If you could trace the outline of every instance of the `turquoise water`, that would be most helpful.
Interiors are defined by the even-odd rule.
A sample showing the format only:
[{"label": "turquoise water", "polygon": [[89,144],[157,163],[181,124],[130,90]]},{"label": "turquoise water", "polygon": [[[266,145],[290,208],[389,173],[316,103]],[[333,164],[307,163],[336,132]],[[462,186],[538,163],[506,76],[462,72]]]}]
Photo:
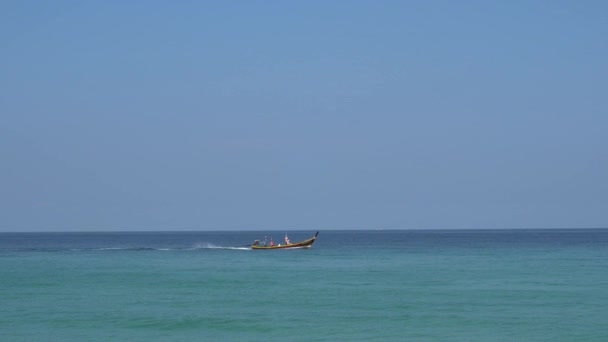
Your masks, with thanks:
[{"label": "turquoise water", "polygon": [[[255,251],[240,247],[269,232],[102,233],[0,234],[0,339],[8,341],[61,340],[239,340],[254,341],[286,339],[296,341],[432,340],[501,341],[523,340],[608,341],[608,230],[547,230],[447,231],[321,231],[316,244],[311,250]],[[292,242],[312,236],[312,232],[290,232]],[[278,241],[283,234],[273,233]]]}]

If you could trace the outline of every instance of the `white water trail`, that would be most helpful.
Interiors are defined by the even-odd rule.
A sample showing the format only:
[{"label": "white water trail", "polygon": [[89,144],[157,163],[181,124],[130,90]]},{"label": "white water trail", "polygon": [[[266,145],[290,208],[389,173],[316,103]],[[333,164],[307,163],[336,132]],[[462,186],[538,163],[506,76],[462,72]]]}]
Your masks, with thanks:
[{"label": "white water trail", "polygon": [[247,247],[239,246],[241,247],[224,246],[220,246],[210,243],[198,243],[194,245],[193,250],[200,249],[214,249],[235,250],[251,250],[251,247]]}]

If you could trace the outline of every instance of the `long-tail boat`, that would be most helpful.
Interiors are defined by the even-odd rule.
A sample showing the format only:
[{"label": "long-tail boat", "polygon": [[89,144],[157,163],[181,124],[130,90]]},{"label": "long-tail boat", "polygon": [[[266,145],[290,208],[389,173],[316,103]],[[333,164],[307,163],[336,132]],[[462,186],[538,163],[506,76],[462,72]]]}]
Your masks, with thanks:
[{"label": "long-tail boat", "polygon": [[311,248],[314,243],[319,232],[317,231],[313,237],[299,242],[282,244],[274,245],[261,245],[257,239],[251,246],[252,249],[262,249],[266,250],[273,249],[292,249],[307,248]]}]

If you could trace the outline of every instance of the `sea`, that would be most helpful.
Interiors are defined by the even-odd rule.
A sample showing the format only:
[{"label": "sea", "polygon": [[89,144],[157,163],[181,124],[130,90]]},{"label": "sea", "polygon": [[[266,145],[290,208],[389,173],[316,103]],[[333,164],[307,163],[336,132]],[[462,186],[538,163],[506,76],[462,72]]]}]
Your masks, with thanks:
[{"label": "sea", "polygon": [[313,248],[296,250],[252,250],[247,246],[256,239],[272,238],[278,243],[288,234],[292,242],[307,239],[316,231],[101,232],[75,233],[0,233],[0,341],[7,341],[444,341],[608,341],[608,229],[557,229],[535,230],[509,230],[321,230]]}]

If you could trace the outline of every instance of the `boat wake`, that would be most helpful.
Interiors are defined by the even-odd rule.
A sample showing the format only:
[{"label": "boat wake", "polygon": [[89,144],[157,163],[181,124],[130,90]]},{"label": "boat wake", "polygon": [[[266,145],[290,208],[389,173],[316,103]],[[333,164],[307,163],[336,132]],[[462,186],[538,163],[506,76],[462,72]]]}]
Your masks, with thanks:
[{"label": "boat wake", "polygon": [[4,249],[4,251],[11,252],[117,252],[140,251],[186,251],[209,250],[251,250],[251,247],[239,246],[220,246],[209,243],[198,243],[191,247],[176,247],[170,248],[162,247],[145,247],[141,246],[125,247],[101,247],[79,248],[24,248]]},{"label": "boat wake", "polygon": [[205,249],[214,249],[235,250],[251,250],[251,247],[239,246],[235,247],[227,246],[220,246],[209,243],[198,243],[190,250]]}]

